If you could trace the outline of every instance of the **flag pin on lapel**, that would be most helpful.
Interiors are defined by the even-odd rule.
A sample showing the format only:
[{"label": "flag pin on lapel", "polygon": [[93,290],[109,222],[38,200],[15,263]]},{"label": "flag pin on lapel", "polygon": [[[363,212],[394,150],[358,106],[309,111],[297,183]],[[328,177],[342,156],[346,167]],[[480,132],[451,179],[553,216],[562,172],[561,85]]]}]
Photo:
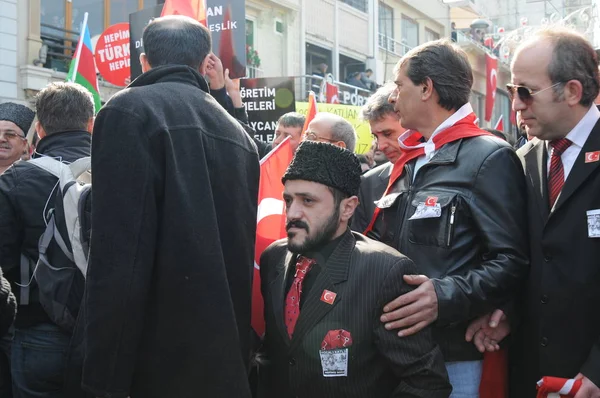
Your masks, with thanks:
[{"label": "flag pin on lapel", "polygon": [[587,152],[585,155],[585,163],[589,163],[596,162],[600,161],[600,151],[597,151],[593,152]]},{"label": "flag pin on lapel", "polygon": [[321,297],[321,301],[331,305],[333,304],[337,294],[328,290],[324,290]]}]

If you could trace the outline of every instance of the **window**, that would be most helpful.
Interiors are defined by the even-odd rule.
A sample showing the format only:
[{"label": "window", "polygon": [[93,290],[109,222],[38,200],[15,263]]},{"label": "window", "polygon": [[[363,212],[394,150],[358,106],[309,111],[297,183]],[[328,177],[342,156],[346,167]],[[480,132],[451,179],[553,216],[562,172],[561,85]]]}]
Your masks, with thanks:
[{"label": "window", "polygon": [[394,44],[395,44],[393,39],[394,35],[393,30],[393,8],[390,7],[379,1],[379,46],[389,51],[394,52]]},{"label": "window", "polygon": [[110,5],[110,24],[112,25],[118,23],[129,23],[129,14],[138,11],[138,0],[111,0]]},{"label": "window", "polygon": [[418,46],[419,42],[418,37],[418,31],[419,27],[417,22],[411,18],[403,15],[401,20],[402,42],[405,46],[403,49],[403,54],[407,52],[408,50]]},{"label": "window", "polygon": [[425,28],[425,42],[434,41],[440,39],[440,37],[439,33],[436,32],[427,28]]},{"label": "window", "polygon": [[341,0],[342,2],[347,4],[352,7],[355,8],[360,11],[365,12],[367,11],[367,0]]},{"label": "window", "polygon": [[105,29],[104,16],[105,7],[104,0],[80,0],[71,3],[72,7],[71,29],[74,31],[79,32],[82,24],[85,12],[88,12],[88,25],[91,37],[101,34]]},{"label": "window", "polygon": [[246,45],[253,48],[254,46],[254,21],[246,19],[245,21],[246,31]]}]

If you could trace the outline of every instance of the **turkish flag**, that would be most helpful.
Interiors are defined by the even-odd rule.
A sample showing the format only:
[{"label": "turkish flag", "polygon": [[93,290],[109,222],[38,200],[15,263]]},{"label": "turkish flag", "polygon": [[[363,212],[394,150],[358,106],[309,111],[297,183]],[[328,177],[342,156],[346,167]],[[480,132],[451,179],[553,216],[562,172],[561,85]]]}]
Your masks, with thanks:
[{"label": "turkish flag", "polygon": [[304,125],[303,127],[302,134],[305,134],[308,128],[309,123],[313,120],[316,115],[317,111],[318,113],[316,98],[314,91],[310,91],[309,94],[308,107]]},{"label": "turkish flag", "polygon": [[326,83],[326,103],[333,104],[339,104],[339,100],[338,95],[339,94],[338,90],[338,86],[328,83]]},{"label": "turkish flag", "polygon": [[497,83],[498,61],[496,57],[486,54],[486,81],[487,79],[486,97],[485,121],[489,122],[492,116],[496,93]]},{"label": "turkish flag", "polygon": [[500,116],[494,128],[495,129],[500,131],[504,131],[503,119],[503,115],[500,115]]},{"label": "turkish flag", "polygon": [[174,15],[184,15],[193,18],[198,21],[203,25],[206,26],[206,5],[205,0],[165,0],[161,16]]},{"label": "turkish flag", "polygon": [[252,291],[252,309],[251,324],[256,333],[261,337],[265,332],[264,310],[264,304],[261,291],[260,274],[260,256],[267,247],[276,240],[286,237],[285,223],[286,225],[285,208],[282,196],[284,188],[281,179],[292,159],[293,155],[290,144],[290,138],[288,137],[262,160],[261,159],[256,236],[254,272]]}]

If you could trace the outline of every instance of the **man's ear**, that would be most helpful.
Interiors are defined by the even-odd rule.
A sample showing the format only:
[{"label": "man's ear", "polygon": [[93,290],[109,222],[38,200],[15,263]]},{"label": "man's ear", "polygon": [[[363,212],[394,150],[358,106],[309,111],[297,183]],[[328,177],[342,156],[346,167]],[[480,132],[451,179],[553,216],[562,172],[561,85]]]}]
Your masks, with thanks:
[{"label": "man's ear", "polygon": [[206,74],[208,61],[209,59],[208,55],[207,55],[201,64],[198,71],[201,75],[205,76]]},{"label": "man's ear", "polygon": [[47,135],[44,129],[39,121],[38,120],[35,124],[35,129],[38,136],[40,140],[42,139]]},{"label": "man's ear", "polygon": [[147,57],[145,53],[141,53],[140,55],[140,59],[139,60],[141,65],[142,71],[143,74],[151,69],[151,66],[148,61]]},{"label": "man's ear", "polygon": [[95,119],[95,117],[91,117],[88,122],[86,127],[86,131],[90,133],[90,135],[93,131],[93,127]]},{"label": "man's ear", "polygon": [[359,203],[358,196],[351,196],[351,197],[343,199],[340,204],[340,216],[341,220],[346,222],[350,220],[354,213]]}]

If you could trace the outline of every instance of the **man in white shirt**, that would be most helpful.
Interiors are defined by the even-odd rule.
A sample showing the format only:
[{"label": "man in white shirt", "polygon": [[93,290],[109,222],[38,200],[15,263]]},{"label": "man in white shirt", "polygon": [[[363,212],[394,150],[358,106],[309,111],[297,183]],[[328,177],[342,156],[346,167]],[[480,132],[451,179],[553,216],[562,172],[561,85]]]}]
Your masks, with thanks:
[{"label": "man in white shirt", "polygon": [[[528,195],[528,213],[531,261],[530,275],[521,303],[517,306],[522,312],[520,327],[515,332],[514,358],[511,397],[530,397],[535,395],[536,382],[544,376],[583,379],[582,386],[575,398],[600,397],[600,288],[600,128],[600,112],[593,103],[600,89],[597,54],[585,38],[571,31],[554,28],[540,32],[520,46],[514,57],[512,65],[512,84],[508,85],[514,109],[520,113],[528,135],[534,138],[517,152],[525,167]],[[483,326],[474,337],[481,343],[480,349],[490,348],[490,340],[500,341],[509,330],[502,321],[496,328]]]},{"label": "man in white shirt", "polygon": [[399,143],[402,153],[395,163],[384,195],[378,200],[366,234],[385,243],[408,255],[423,274],[405,278],[406,282],[419,287],[385,305],[381,320],[389,330],[399,329],[399,337],[403,338],[433,323],[433,334],[442,351],[453,390],[451,398],[479,398],[483,356],[473,344],[464,340],[469,321],[514,300],[527,274],[527,258],[525,181],[518,157],[507,143],[478,128],[469,100],[473,81],[473,73],[466,54],[448,40],[429,42],[410,51],[397,64],[394,74],[395,89],[390,97],[401,125],[409,129],[400,136]]}]

